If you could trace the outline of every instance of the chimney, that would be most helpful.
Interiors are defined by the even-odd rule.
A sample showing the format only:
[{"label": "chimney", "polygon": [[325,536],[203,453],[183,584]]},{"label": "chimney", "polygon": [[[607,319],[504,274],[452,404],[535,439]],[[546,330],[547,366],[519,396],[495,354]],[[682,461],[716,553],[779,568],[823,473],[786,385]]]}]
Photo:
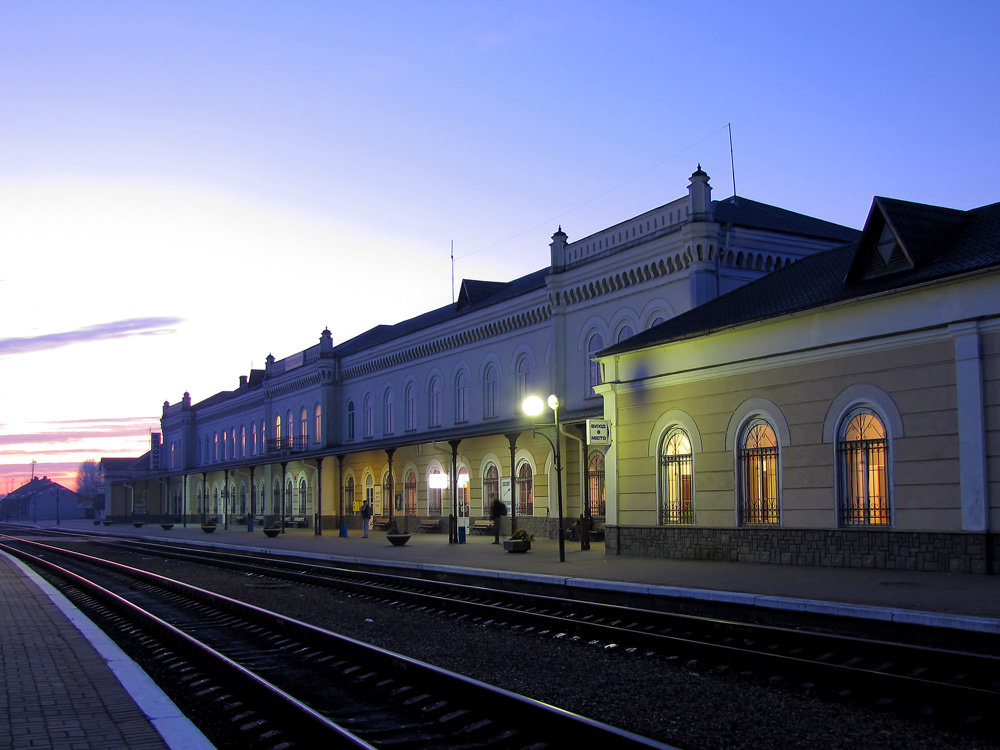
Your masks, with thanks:
[{"label": "chimney", "polygon": [[552,236],[552,241],[550,245],[551,267],[553,272],[559,272],[564,270],[566,262],[566,249],[568,244],[567,240],[568,238],[567,234],[563,232],[560,225],[557,230]]}]

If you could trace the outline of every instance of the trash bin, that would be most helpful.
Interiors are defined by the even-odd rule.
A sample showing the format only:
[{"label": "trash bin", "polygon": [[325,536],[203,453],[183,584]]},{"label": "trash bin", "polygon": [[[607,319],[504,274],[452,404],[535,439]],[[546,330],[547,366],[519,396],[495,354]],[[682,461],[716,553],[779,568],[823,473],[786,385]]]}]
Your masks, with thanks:
[{"label": "trash bin", "polygon": [[463,525],[459,525],[458,530],[458,544],[466,544],[466,527]]}]

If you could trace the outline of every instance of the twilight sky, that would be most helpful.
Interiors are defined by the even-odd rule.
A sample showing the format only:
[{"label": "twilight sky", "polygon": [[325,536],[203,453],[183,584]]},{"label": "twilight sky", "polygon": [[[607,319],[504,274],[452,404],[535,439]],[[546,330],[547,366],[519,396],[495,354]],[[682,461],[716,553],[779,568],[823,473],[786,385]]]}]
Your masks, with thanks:
[{"label": "twilight sky", "polygon": [[326,325],[338,342],[380,323],[391,323],[452,302],[450,248],[454,242],[455,278],[509,280],[547,265],[549,237],[560,223],[572,241],[681,196],[698,162],[711,176],[715,199],[734,193],[727,124],[732,128],[736,189],[740,195],[860,228],[875,194],[966,209],[1000,200],[1000,57],[995,53],[1000,5],[993,0],[813,2],[462,1],[190,2],[0,0],[0,495],[37,473],[73,485],[78,464],[88,458],[142,454],[165,401],[176,402],[188,390],[195,402],[230,388],[271,353],[280,358],[313,345]]}]

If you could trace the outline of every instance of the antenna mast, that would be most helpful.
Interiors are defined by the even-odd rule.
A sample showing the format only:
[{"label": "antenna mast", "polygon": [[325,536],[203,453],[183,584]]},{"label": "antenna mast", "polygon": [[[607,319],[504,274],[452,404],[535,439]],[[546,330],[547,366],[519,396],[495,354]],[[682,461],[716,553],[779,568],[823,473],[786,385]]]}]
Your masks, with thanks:
[{"label": "antenna mast", "polygon": [[455,241],[451,240],[451,277],[452,299],[453,305],[455,301],[455,295],[454,258],[454,242]]},{"label": "antenna mast", "polygon": [[731,162],[731,166],[733,186],[733,193],[734,199],[737,194],[736,190],[735,175],[733,156],[732,133],[731,127],[731,123],[727,123],[727,127],[729,132],[729,139]]}]

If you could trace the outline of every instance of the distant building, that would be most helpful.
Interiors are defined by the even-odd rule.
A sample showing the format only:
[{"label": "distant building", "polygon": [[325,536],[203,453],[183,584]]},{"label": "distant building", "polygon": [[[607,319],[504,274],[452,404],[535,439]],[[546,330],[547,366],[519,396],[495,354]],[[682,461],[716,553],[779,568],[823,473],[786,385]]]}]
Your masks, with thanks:
[{"label": "distant building", "polygon": [[[146,513],[192,518],[209,515],[240,525],[256,517],[283,518],[320,530],[354,524],[362,501],[370,500],[378,516],[395,516],[402,527],[430,517],[455,534],[473,516],[484,516],[497,496],[512,510],[508,521],[539,535],[556,536],[558,511],[553,440],[560,445],[564,528],[580,513],[617,525],[621,519],[606,512],[604,446],[587,444],[586,420],[604,415],[605,404],[596,390],[605,378],[594,354],[786,266],[858,237],[858,231],[745,198],[712,199],[708,175],[699,168],[690,177],[687,195],[574,242],[559,228],[552,237],[545,268],[509,282],[463,280],[456,302],[393,325],[381,325],[339,344],[326,329],[316,345],[279,360],[268,355],[265,366],[240,377],[238,387],[196,402],[187,393],[176,403],[163,403],[161,435],[154,435],[150,453],[128,465],[103,462],[108,512],[113,518]],[[555,435],[552,411],[536,419],[549,425],[534,432],[520,405],[527,394],[557,394],[563,435]],[[317,293],[335,295],[341,279],[317,279]]]},{"label": "distant building", "polygon": [[606,457],[608,554],[695,559],[954,571],[990,572],[1000,547],[1000,204],[962,211],[876,197],[859,240],[808,257],[603,350],[598,356],[606,381],[598,386],[611,427],[611,445]]},{"label": "distant building", "polygon": [[88,516],[88,509],[81,503],[77,493],[45,477],[34,477],[30,481],[0,499],[0,518],[6,521],[21,521],[28,522],[78,519]]}]

